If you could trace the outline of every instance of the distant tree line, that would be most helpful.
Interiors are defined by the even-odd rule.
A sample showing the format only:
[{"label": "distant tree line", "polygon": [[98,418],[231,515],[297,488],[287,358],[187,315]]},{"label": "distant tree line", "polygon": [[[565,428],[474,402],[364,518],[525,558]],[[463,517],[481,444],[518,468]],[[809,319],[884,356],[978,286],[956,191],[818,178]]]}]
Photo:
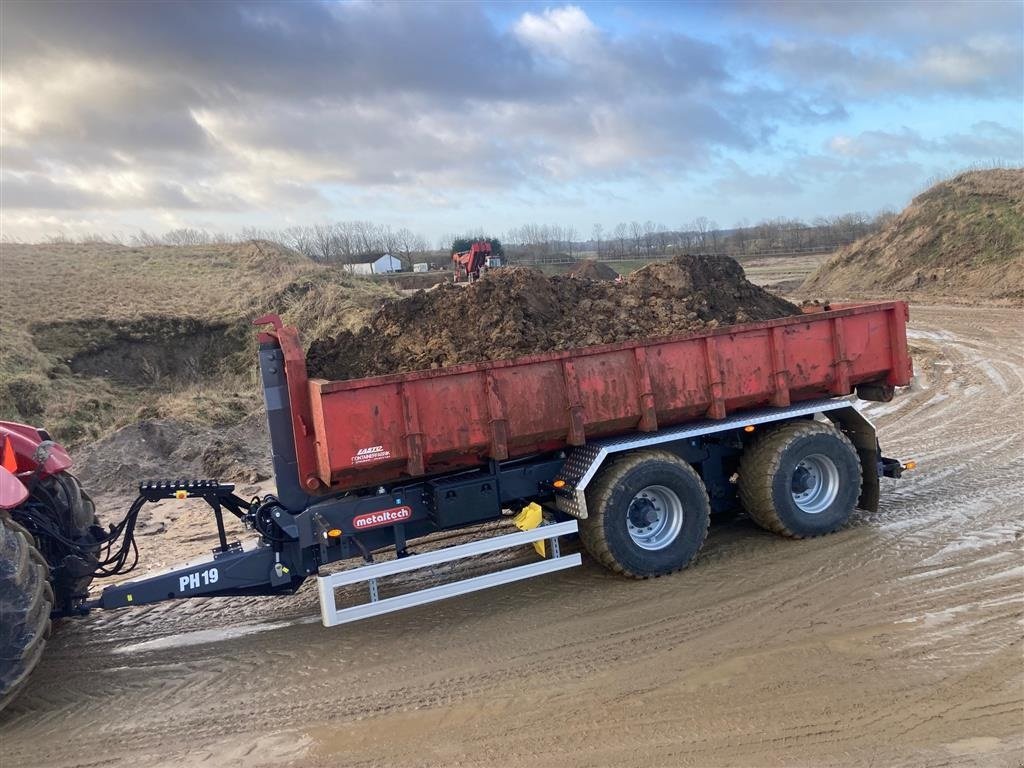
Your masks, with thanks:
[{"label": "distant tree line", "polygon": [[[453,252],[468,249],[475,240],[486,239],[511,263],[536,263],[548,261],[570,261],[585,256],[607,259],[650,259],[684,252],[740,255],[833,250],[884,227],[896,214],[887,209],[873,216],[861,212],[817,218],[808,223],[798,219],[780,217],[751,224],[744,219],[727,230],[703,215],[675,229],[650,221],[619,222],[612,230],[596,223],[585,240],[573,225],[525,224],[508,230],[499,238],[480,231],[441,235],[436,249],[432,248],[425,237],[407,228],[396,228],[367,221],[349,221],[275,229],[247,228],[232,236],[191,228],[177,228],[159,235],[142,230],[128,237],[93,235],[70,238],[62,234],[45,238],[46,242],[112,243],[135,246],[169,245],[194,246],[259,239],[274,242],[297,251],[318,262],[345,264],[390,252],[408,266],[419,260],[445,265]],[[4,242],[18,242],[5,236]]]},{"label": "distant tree line", "polygon": [[717,222],[702,216],[676,229],[651,221],[620,222],[609,231],[600,224],[594,224],[588,240],[578,240],[575,227],[551,225],[525,225],[511,230],[504,236],[508,260],[527,263],[536,261],[572,259],[584,254],[603,259],[642,259],[691,252],[733,255],[833,250],[880,229],[894,217],[895,213],[887,210],[873,216],[861,212],[829,217],[818,217],[810,223],[790,218],[766,219],[752,225],[744,219],[728,229],[721,228]]}]

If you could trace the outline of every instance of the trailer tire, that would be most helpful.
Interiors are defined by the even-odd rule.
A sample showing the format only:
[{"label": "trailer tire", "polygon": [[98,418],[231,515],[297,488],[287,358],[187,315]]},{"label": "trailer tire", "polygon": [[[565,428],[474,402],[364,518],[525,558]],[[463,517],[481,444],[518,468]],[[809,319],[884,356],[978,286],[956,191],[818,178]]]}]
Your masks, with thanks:
[{"label": "trailer tire", "polygon": [[580,537],[589,554],[607,568],[619,574],[638,579],[667,575],[685,568],[699,552],[707,536],[710,517],[710,507],[707,492],[697,472],[687,463],[671,452],[659,450],[630,452],[604,467],[586,491],[588,517],[580,522]]},{"label": "trailer tire", "polygon": [[834,532],[845,525],[857,503],[861,486],[861,465],[856,450],[848,438],[839,430],[821,422],[803,420],[783,423],[762,433],[742,454],[739,467],[738,494],[744,509],[755,522],[765,529],[790,538],[805,538],[819,536]]},{"label": "trailer tire", "polygon": [[0,711],[17,695],[40,660],[51,629],[50,615],[54,602],[54,594],[48,579],[48,566],[29,533],[6,514],[0,514]]}]

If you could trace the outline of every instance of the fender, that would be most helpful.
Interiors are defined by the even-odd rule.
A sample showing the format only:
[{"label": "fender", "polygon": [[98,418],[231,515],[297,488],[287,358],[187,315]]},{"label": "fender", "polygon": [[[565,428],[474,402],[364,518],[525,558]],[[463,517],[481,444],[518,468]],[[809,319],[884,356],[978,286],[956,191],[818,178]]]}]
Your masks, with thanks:
[{"label": "fender", "polygon": [[[44,478],[57,474],[69,468],[72,464],[72,460],[63,446],[53,441],[46,432],[30,426],[14,422],[0,421],[0,450],[8,463],[7,452],[12,450],[17,468],[12,472],[19,477],[25,477],[39,470],[39,477]],[[5,464],[9,469],[10,464]]]},{"label": "fender", "polygon": [[0,467],[0,509],[7,510],[13,509],[19,506],[28,498],[29,494],[28,489],[17,477],[4,467]]}]

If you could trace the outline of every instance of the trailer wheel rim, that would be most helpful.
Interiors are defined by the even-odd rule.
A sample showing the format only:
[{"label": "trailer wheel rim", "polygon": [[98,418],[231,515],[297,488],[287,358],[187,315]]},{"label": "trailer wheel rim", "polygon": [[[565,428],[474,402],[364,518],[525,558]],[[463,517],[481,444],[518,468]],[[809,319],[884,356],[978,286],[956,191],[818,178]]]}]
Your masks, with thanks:
[{"label": "trailer wheel rim", "polygon": [[801,511],[808,514],[819,514],[830,507],[838,495],[840,483],[839,471],[832,459],[822,454],[812,454],[803,458],[794,469],[791,482],[791,494],[794,502]]},{"label": "trailer wheel rim", "polygon": [[654,551],[664,549],[675,541],[682,528],[684,517],[683,503],[677,493],[668,487],[660,485],[651,485],[640,490],[631,500],[626,517],[627,529],[631,539],[637,546],[645,550]]}]

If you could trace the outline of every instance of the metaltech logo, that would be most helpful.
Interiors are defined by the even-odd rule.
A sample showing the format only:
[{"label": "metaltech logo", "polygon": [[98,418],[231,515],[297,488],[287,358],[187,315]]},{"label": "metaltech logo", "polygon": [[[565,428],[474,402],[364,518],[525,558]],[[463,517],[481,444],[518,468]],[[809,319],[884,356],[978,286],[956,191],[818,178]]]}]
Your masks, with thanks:
[{"label": "metaltech logo", "polygon": [[360,530],[396,524],[412,518],[412,509],[406,505],[374,512],[359,515],[353,518],[352,522],[355,529]]}]

